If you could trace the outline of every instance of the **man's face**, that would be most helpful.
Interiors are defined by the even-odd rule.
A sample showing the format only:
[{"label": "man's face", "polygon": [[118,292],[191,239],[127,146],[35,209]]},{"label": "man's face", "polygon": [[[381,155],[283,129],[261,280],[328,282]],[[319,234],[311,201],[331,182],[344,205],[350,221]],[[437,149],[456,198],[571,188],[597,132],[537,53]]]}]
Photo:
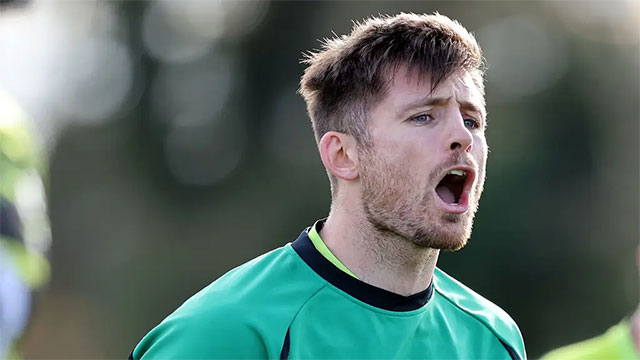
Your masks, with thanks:
[{"label": "man's face", "polygon": [[485,126],[485,113],[482,95],[468,72],[459,72],[449,77],[430,93],[431,85],[427,77],[400,70],[396,74],[385,98],[371,109],[369,127],[371,146],[361,146],[359,150],[360,174],[364,212],[371,224],[379,230],[396,234],[419,246],[447,250],[457,250],[464,246],[471,234],[472,223],[483,188],[487,155],[487,146],[484,132]]}]

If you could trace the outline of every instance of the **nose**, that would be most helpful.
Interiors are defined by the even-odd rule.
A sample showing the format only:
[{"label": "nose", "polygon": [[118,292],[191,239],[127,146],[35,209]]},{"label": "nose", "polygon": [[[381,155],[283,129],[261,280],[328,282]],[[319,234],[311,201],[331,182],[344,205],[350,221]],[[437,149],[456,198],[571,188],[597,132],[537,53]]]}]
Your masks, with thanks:
[{"label": "nose", "polygon": [[462,115],[458,112],[455,117],[451,118],[448,135],[445,143],[448,151],[471,152],[472,147],[473,143],[473,137],[470,131],[466,127]]}]

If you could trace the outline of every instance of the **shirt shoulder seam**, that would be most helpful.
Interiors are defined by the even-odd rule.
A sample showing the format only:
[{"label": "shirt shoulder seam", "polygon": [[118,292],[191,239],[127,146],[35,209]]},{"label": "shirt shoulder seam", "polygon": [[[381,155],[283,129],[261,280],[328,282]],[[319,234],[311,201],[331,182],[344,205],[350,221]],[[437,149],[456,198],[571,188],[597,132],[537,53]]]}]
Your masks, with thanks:
[{"label": "shirt shoulder seam", "polygon": [[[437,288],[436,286],[434,290],[456,309],[465,314],[469,316],[479,323],[484,327],[489,330],[490,333],[500,342],[503,347],[508,346],[512,347],[511,345],[507,344],[505,340],[503,340],[501,336],[491,327],[483,321],[473,314],[467,310],[457,304],[452,300],[444,293]],[[508,352],[510,351],[505,348]]]},{"label": "shirt shoulder seam", "polygon": [[[302,309],[306,306],[309,301],[313,298],[321,291],[327,287],[328,282],[323,278],[318,275],[312,268],[307,269],[312,272],[314,276],[318,277],[320,281],[320,285],[298,308],[288,325],[287,328],[290,328]],[[300,256],[294,250],[290,243],[285,246],[285,250],[292,252],[298,259],[296,260],[302,261],[307,268],[308,266]]]}]

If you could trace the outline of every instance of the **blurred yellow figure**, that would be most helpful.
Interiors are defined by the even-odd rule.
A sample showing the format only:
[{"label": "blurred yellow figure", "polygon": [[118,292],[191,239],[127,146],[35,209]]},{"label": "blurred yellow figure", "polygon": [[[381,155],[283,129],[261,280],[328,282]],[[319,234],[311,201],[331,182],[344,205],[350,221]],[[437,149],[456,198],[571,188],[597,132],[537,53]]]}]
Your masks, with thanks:
[{"label": "blurred yellow figure", "polygon": [[583,359],[587,360],[591,359],[595,360],[614,359],[639,359],[634,341],[632,336],[632,332],[629,320],[625,320],[609,329],[607,332],[600,336],[554,350],[543,357],[544,360],[562,360]]},{"label": "blurred yellow figure", "polygon": [[[542,360],[571,360],[575,359],[596,360],[612,359],[610,360],[627,359],[633,360],[640,359],[640,306],[631,317],[622,321],[609,329],[603,334],[597,337],[556,349],[543,356]],[[640,246],[638,249],[638,264],[640,268]]]},{"label": "blurred yellow figure", "polygon": [[40,174],[42,164],[24,113],[10,97],[0,90],[0,359],[18,357],[14,345],[26,327],[31,309],[33,292],[47,282],[49,277],[49,265],[45,255],[50,245],[50,232],[45,202],[44,189]]}]

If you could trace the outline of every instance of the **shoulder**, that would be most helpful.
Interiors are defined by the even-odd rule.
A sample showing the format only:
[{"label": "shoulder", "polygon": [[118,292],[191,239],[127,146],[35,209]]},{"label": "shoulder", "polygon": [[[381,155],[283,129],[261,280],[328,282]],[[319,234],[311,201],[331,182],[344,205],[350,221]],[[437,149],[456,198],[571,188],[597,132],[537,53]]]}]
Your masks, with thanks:
[{"label": "shoulder", "polygon": [[509,345],[512,349],[516,351],[521,359],[526,358],[524,343],[519,328],[513,319],[502,309],[441,270],[436,268],[434,274],[434,287],[436,292],[443,297],[453,306],[466,313],[486,326],[502,342]]},{"label": "shoulder", "polygon": [[173,358],[262,358],[269,357],[280,350],[289,322],[301,304],[306,300],[306,296],[322,285],[309,280],[301,269],[300,260],[288,245],[260,256],[228,272],[187,300],[176,310],[146,335],[135,348],[132,354],[134,359]]},{"label": "shoulder", "polygon": [[195,312],[178,310],[167,318],[148,333],[133,350],[132,357],[136,359],[164,359],[227,358],[249,358],[266,357],[266,350],[259,337],[255,335],[242,319],[238,318],[233,322],[231,318],[240,314],[226,315],[222,312],[211,312],[204,316]]}]

